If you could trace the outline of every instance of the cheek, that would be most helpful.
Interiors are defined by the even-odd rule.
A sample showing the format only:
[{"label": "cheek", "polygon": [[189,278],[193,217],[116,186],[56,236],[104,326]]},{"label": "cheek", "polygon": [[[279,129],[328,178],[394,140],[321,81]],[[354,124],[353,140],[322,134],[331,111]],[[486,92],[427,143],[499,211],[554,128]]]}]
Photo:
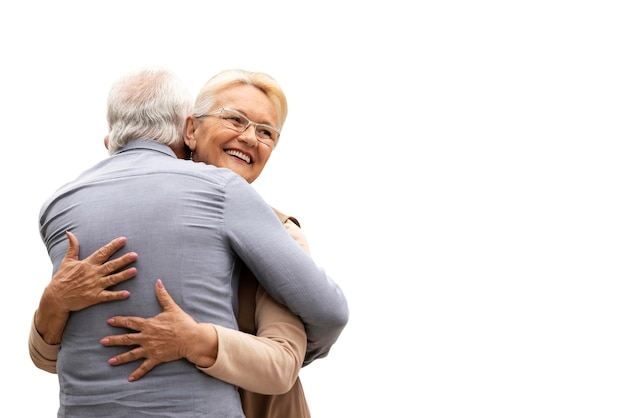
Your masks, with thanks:
[{"label": "cheek", "polygon": [[196,151],[198,154],[202,154],[205,158],[215,153],[215,151],[219,146],[218,142],[215,135],[209,130],[200,131],[196,137]]},{"label": "cheek", "polygon": [[260,152],[258,156],[259,158],[257,161],[257,166],[260,167],[259,171],[262,171],[267,163],[271,155],[272,151],[269,151],[265,152]]}]

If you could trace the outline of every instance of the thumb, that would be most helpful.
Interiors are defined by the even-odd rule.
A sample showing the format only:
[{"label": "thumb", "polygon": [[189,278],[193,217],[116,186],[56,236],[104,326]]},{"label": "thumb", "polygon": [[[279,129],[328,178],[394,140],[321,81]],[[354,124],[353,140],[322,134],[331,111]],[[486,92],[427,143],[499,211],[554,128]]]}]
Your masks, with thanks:
[{"label": "thumb", "polygon": [[66,235],[69,241],[68,247],[66,252],[65,259],[78,260],[79,252],[79,242],[77,238],[69,231],[66,231]]},{"label": "thumb", "polygon": [[158,279],[155,286],[155,290],[157,298],[163,310],[167,310],[171,309],[177,305],[171,297],[165,288],[161,280],[162,279]]}]

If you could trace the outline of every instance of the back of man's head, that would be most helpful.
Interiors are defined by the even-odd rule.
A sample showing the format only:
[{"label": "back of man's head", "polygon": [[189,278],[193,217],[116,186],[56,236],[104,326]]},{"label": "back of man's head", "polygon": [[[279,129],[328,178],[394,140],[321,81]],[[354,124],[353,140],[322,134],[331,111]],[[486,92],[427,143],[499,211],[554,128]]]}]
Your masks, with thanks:
[{"label": "back of man's head", "polygon": [[129,140],[141,138],[154,140],[167,145],[175,149],[183,146],[183,135],[186,117],[190,114],[193,104],[193,99],[184,83],[173,73],[166,69],[158,67],[148,67],[130,73],[117,80],[112,86],[109,93],[107,107],[107,119],[109,128],[108,141],[108,150],[110,155],[125,145]]}]

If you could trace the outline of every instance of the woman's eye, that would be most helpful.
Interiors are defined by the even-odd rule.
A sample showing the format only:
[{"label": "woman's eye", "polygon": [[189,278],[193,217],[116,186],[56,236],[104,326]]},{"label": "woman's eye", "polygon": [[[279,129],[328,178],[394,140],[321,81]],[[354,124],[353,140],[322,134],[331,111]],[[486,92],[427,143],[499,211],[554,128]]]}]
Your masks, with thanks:
[{"label": "woman's eye", "polygon": [[243,121],[242,118],[234,116],[230,116],[226,118],[226,119],[232,123],[238,125],[243,125]]},{"label": "woman's eye", "polygon": [[271,133],[269,130],[265,129],[260,129],[257,131],[259,135],[260,135],[264,138],[269,139],[271,139]]}]

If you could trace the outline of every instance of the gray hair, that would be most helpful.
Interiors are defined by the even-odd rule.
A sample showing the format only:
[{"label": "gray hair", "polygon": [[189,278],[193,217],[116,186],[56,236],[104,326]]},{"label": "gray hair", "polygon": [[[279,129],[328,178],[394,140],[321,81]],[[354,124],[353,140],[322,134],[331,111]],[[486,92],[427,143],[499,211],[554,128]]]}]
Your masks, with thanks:
[{"label": "gray hair", "polygon": [[108,150],[110,155],[124,146],[129,140],[142,138],[151,139],[169,146],[177,146],[182,144],[186,117],[191,113],[193,99],[187,88],[177,75],[166,69],[158,67],[148,67],[130,73],[117,80],[110,88],[107,105],[107,120],[109,128],[108,141]]}]

